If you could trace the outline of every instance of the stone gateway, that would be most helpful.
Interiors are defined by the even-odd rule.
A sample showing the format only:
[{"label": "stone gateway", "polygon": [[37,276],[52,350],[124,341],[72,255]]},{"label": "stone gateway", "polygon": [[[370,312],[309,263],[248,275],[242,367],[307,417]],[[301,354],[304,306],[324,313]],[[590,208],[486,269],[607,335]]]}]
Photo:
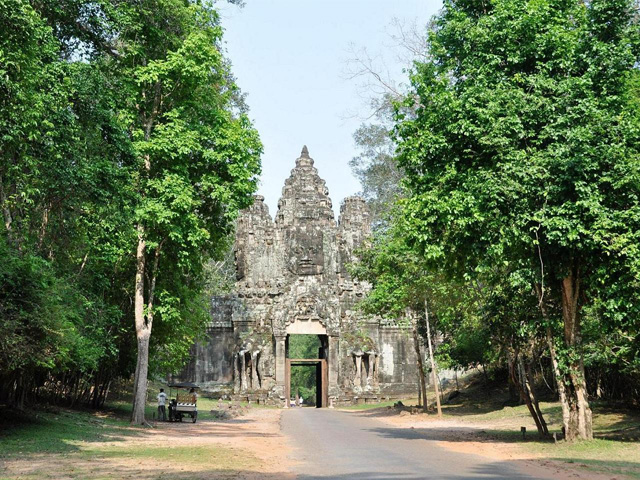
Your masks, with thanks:
[{"label": "stone gateway", "polygon": [[342,202],[339,219],[336,224],[325,181],[321,179],[305,146],[284,186],[275,219],[271,218],[263,197],[255,196],[254,204],[239,215],[235,242],[236,282],[233,295],[211,299],[211,320],[206,341],[193,346],[191,362],[179,377],[197,382],[204,391],[259,402],[283,404],[289,397],[290,364],[301,364],[287,355],[290,335],[318,335],[321,344],[317,359],[302,361],[317,364],[318,406],[375,401],[417,393],[417,374],[414,349],[407,331],[388,321],[362,316],[355,307],[358,301],[367,294],[368,286],[351,278],[346,266],[357,258],[353,255],[371,231],[365,200],[350,196]]}]

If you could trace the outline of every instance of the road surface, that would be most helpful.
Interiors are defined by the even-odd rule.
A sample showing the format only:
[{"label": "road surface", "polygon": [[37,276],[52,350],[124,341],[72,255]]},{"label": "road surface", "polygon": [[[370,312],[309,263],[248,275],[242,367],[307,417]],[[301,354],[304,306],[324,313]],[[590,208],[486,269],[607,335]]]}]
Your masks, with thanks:
[{"label": "road surface", "polygon": [[524,472],[522,466],[507,462],[498,462],[479,456],[451,451],[437,445],[437,439],[426,439],[424,433],[417,430],[389,426],[375,419],[351,413],[327,409],[293,408],[282,413],[282,430],[293,447],[292,459],[295,463],[293,469],[300,480],[376,480],[391,479],[413,480],[424,479],[447,480],[481,480],[493,479],[538,480],[546,477],[531,476]]}]

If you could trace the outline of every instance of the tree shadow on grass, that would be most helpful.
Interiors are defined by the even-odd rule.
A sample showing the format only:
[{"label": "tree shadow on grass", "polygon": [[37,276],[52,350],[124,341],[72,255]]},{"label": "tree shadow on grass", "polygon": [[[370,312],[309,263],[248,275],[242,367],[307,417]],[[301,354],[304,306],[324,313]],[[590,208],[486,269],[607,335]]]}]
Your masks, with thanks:
[{"label": "tree shadow on grass", "polygon": [[599,404],[594,402],[592,409],[594,413],[594,436],[597,438],[615,441],[640,441],[640,413],[629,409],[622,408]]},{"label": "tree shadow on grass", "polygon": [[[474,442],[493,443],[497,441],[518,441],[516,437],[511,438],[507,437],[499,439],[491,435],[495,432],[486,430],[482,430],[472,427],[449,427],[445,428],[435,427],[424,428],[392,427],[380,427],[367,430],[371,432],[388,439],[419,440],[441,441],[454,442]],[[538,441],[538,439],[532,439],[532,441]],[[521,441],[522,436],[519,433]]]},{"label": "tree shadow on grass", "polygon": [[640,458],[638,462],[609,460],[605,461],[601,460],[582,459],[552,458],[550,460],[559,462],[575,464],[575,466],[596,472],[603,473],[608,475],[627,476],[632,476],[632,478],[640,478]]},{"label": "tree shadow on grass", "polygon": [[[442,424],[423,429],[435,432],[463,432],[478,435],[477,441],[494,441],[519,442],[523,440],[518,421],[531,423],[531,418],[523,406],[518,406],[518,411],[509,411],[515,407],[494,404],[492,408],[486,408],[484,414],[478,409],[464,405],[459,408],[455,405],[442,406],[445,416],[442,420],[435,417],[435,412],[430,412],[428,416],[423,415],[417,407],[407,406],[400,408],[386,407],[364,411],[354,411],[350,413],[365,417],[375,418],[396,417],[404,411],[409,411],[413,414],[420,413],[414,417],[416,422],[433,421],[445,422],[453,418],[463,419],[469,417],[469,427],[449,427],[439,428]],[[634,411],[595,404],[593,408],[594,420],[594,438],[624,442],[640,441],[640,414]],[[562,407],[558,404],[541,403],[541,408],[551,434],[555,433],[558,440],[562,440]],[[553,439],[539,437],[535,428],[529,428],[524,441],[548,442]]]},{"label": "tree shadow on grass", "polygon": [[79,451],[78,442],[115,442],[124,440],[128,437],[140,435],[143,429],[127,427],[126,422],[100,418],[95,412],[78,411],[61,409],[49,409],[49,411],[19,411],[3,408],[0,412],[0,441],[2,448],[0,455],[5,456],[16,454],[24,455],[38,453],[63,453]]}]

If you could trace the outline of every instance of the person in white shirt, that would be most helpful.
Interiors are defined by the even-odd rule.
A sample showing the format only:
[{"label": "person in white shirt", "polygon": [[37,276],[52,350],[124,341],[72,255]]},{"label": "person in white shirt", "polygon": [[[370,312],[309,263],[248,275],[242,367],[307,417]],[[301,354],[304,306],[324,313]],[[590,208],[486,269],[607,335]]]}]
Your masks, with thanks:
[{"label": "person in white shirt", "polygon": [[158,406],[158,418],[159,420],[162,415],[162,420],[166,422],[166,412],[165,407],[167,396],[164,392],[164,388],[160,388],[160,392],[157,396]]}]

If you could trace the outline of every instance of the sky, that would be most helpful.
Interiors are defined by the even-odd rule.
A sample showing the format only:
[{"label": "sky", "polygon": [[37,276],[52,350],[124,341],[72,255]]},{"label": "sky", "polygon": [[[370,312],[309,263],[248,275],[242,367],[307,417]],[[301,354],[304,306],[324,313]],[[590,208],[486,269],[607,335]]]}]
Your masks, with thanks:
[{"label": "sky", "polygon": [[371,112],[363,84],[365,78],[349,79],[355,68],[349,61],[355,57],[366,58],[361,51],[365,47],[377,70],[398,82],[406,82],[405,63],[399,58],[403,54],[391,36],[398,31],[392,25],[394,18],[406,26],[416,23],[422,30],[442,5],[439,0],[247,0],[243,8],[220,3],[227,54],[232,63],[232,70],[242,91],[247,94],[249,114],[263,141],[262,174],[258,193],[264,196],[270,212],[274,216],[284,183],[300,154],[303,144],[307,146],[321,177],[326,180],[336,216],[342,199],[361,190],[359,182],[352,174],[348,163],[357,153],[352,134]]}]

